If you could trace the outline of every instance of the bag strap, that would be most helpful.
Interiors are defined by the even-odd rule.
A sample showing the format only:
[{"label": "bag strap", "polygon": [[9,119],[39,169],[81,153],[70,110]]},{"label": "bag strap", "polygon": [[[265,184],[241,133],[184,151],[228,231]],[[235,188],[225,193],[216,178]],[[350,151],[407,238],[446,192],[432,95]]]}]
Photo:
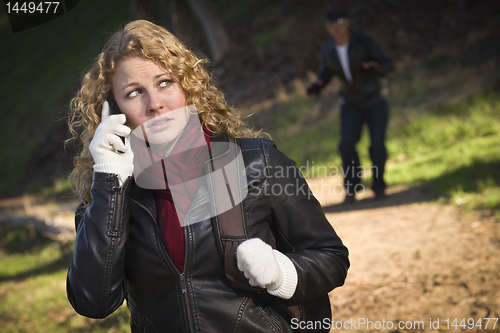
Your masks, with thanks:
[{"label": "bag strap", "polygon": [[[230,280],[232,287],[242,289],[254,291],[260,290],[260,288],[250,286],[247,279],[241,271],[237,268],[236,253],[237,248],[247,237],[244,228],[244,224],[240,196],[238,176],[238,169],[236,164],[237,148],[234,138],[230,138],[230,148],[228,154],[220,158],[211,160],[213,187],[217,212],[223,211],[217,215],[220,238],[222,245],[222,251],[224,258],[224,268],[226,277]],[[232,207],[228,209],[228,199],[224,200],[228,195]]]},{"label": "bag strap", "polygon": [[[237,146],[234,139],[230,137],[230,142],[234,148],[229,150],[228,154],[216,160],[211,160],[213,187],[217,211],[223,212],[217,215],[219,236],[222,244],[222,253],[224,257],[224,265],[225,275],[231,283],[232,287],[257,292],[259,301],[263,304],[271,307],[276,311],[289,323],[294,317],[300,321],[312,320],[317,321],[323,321],[331,318],[331,308],[328,294],[323,295],[316,299],[302,303],[290,302],[279,299],[264,292],[262,288],[250,286],[246,277],[237,267],[236,254],[237,247],[247,239],[244,227],[243,213],[241,205],[239,184],[236,164]],[[303,332],[317,332],[328,333],[327,328],[316,330],[307,330]],[[231,203],[231,209],[224,205],[228,200],[221,199],[229,196]],[[298,329],[293,331],[298,332]]]}]

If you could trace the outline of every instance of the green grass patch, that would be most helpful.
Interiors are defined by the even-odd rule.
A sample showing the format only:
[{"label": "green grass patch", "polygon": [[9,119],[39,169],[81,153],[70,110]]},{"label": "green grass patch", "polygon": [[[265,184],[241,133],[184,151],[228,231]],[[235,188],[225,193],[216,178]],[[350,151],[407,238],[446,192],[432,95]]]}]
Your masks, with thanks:
[{"label": "green grass patch", "polygon": [[427,55],[421,60],[421,64],[424,68],[429,69],[433,69],[444,63],[448,60],[449,56],[450,55],[445,52],[434,52]]},{"label": "green grass patch", "polygon": [[280,135],[287,135],[287,130],[296,125],[303,123],[309,111],[314,105],[314,101],[295,94],[291,99],[278,105],[267,115],[266,122],[267,127],[275,131],[284,131],[284,133],[280,133]]},{"label": "green grass patch", "polygon": [[93,332],[130,332],[129,323],[129,313],[125,306],[120,307],[117,311],[104,320],[97,320],[86,318],[79,315],[73,310],[66,297],[66,275],[72,253],[73,243],[67,244],[56,242],[43,236],[33,228],[13,228],[4,223],[0,223],[0,325],[3,333],[36,332],[40,333]]},{"label": "green grass patch", "polygon": [[287,33],[288,25],[286,22],[284,22],[276,26],[270,27],[256,33],[254,37],[253,44],[256,47],[262,46],[267,44],[282,37]]},{"label": "green grass patch", "polygon": [[57,201],[62,199],[75,198],[75,195],[73,191],[67,178],[60,179],[56,179],[51,186],[47,186],[46,182],[36,181],[33,184],[30,190],[25,193],[31,195],[36,195],[42,197],[47,200],[52,200]]},{"label": "green grass patch", "polygon": [[[389,159],[387,164],[386,179],[389,185],[405,184],[416,185],[427,184],[443,200],[457,204],[469,209],[487,210],[498,216],[500,209],[500,92],[479,93],[452,106],[442,106],[418,113],[409,109],[394,112],[388,129],[387,146],[389,153]],[[297,162],[298,166],[308,166],[308,177],[326,176],[341,165],[338,149],[340,134],[339,121],[339,112],[332,113],[324,119],[308,124],[294,124],[301,129],[290,132],[280,130],[282,124],[278,121],[273,121],[273,117],[282,117],[281,122],[288,124],[297,119],[296,115],[307,114],[312,105],[297,98],[290,101],[291,105],[281,106],[270,112],[275,115],[267,117],[269,125],[266,129],[274,138],[282,151]],[[368,149],[370,144],[366,126],[357,147],[360,158],[365,168],[370,168]],[[365,178],[364,183],[370,183],[370,178]]]}]

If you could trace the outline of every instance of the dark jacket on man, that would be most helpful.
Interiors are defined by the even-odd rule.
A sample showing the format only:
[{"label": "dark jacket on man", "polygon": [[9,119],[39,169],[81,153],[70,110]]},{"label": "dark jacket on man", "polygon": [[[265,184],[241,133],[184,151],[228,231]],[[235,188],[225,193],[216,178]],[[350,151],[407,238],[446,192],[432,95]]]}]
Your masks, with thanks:
[{"label": "dark jacket on man", "polygon": [[[343,84],[341,94],[346,101],[360,106],[371,105],[378,102],[382,99],[380,92],[381,85],[379,79],[382,76],[393,70],[394,66],[386,54],[382,49],[370,36],[360,33],[351,30],[348,51],[349,65],[352,78],[352,82],[348,81],[342,68],[335,46],[335,42],[333,38],[323,45],[320,55],[320,66],[318,72],[318,80],[323,81],[322,88],[326,85],[334,75],[338,76],[341,80]],[[374,61],[378,63],[384,72],[383,75],[379,74],[376,69],[372,68],[367,70],[362,67],[362,62]]]}]

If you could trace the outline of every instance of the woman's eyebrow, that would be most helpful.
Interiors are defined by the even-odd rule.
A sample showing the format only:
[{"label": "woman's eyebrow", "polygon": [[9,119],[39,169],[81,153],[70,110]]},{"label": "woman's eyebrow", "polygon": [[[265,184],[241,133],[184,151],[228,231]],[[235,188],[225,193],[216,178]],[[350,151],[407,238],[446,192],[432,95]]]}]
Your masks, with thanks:
[{"label": "woman's eyebrow", "polygon": [[124,86],[124,88],[123,86],[121,90],[124,90],[131,86],[133,86],[140,85],[136,82],[131,82],[133,83],[130,83]]},{"label": "woman's eyebrow", "polygon": [[170,77],[172,75],[169,73],[162,73],[157,75],[153,78],[156,79],[157,79],[161,77],[166,75],[166,76]]},{"label": "woman's eyebrow", "polygon": [[[136,86],[140,84],[136,82],[132,82],[128,84],[121,88],[123,89],[120,90],[125,90],[127,88],[131,86]],[[172,75],[169,73],[162,73],[160,74],[159,74],[155,76],[154,77],[155,80],[161,77],[166,75],[166,76],[170,77]]]}]

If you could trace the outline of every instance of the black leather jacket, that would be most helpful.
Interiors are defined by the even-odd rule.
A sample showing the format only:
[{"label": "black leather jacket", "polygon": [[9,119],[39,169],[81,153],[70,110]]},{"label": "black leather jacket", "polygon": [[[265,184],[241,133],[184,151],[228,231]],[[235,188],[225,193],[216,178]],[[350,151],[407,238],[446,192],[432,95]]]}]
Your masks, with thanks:
[{"label": "black leather jacket", "polygon": [[[76,210],[77,233],[74,251],[67,277],[67,295],[74,309],[82,315],[94,318],[104,318],[120,307],[125,299],[131,312],[131,332],[291,332],[290,325],[274,310],[261,304],[256,292],[233,289],[224,274],[215,226],[218,218],[209,218],[185,227],[185,259],[184,272],[180,273],[170,260],[159,233],[155,197],[152,191],[138,187],[130,176],[119,188],[116,174],[94,173],[92,188],[92,201],[87,208]],[[246,170],[249,193],[242,203],[248,238],[258,237],[287,255],[293,262],[298,274],[298,286],[291,300],[310,300],[328,292],[344,283],[349,263],[347,250],[325,217],[320,205],[310,193],[305,181],[293,162],[276,149],[271,141],[263,139],[237,139],[236,143],[240,146]],[[201,185],[185,218],[191,218],[200,212],[199,208],[208,202],[210,191]],[[227,153],[226,149],[212,150],[214,160]],[[216,141],[227,142],[227,137],[221,135]],[[288,194],[278,194],[280,188]]]},{"label": "black leather jacket", "polygon": [[[323,83],[320,87],[324,87],[331,79],[335,75],[339,77],[343,84],[343,88],[341,94],[347,102],[362,106],[370,105],[379,102],[382,98],[380,94],[380,83],[379,78],[385,75],[395,68],[386,54],[378,44],[369,36],[358,32],[350,31],[350,38],[348,50],[349,65],[352,78],[352,82],[348,82],[341,65],[335,46],[333,38],[323,45],[320,56],[320,64],[318,72],[318,82],[320,79]],[[374,61],[378,63],[384,72],[382,76],[374,68],[364,69],[361,64],[370,61]]]}]

